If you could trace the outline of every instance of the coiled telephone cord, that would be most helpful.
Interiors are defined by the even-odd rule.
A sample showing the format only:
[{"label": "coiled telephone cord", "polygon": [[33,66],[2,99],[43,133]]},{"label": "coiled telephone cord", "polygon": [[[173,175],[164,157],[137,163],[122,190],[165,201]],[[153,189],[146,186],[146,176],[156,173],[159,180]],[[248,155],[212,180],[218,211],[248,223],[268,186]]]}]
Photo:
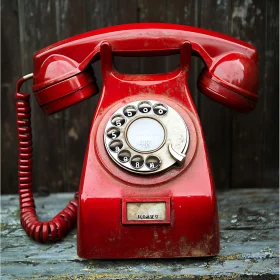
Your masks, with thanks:
[{"label": "coiled telephone cord", "polygon": [[18,179],[20,210],[20,216],[21,224],[28,236],[41,243],[54,242],[61,240],[65,236],[66,236],[72,227],[76,223],[77,217],[77,209],[78,203],[76,194],[74,199],[69,202],[68,205],[51,220],[47,222],[40,222],[37,217],[35,207],[32,189],[32,139],[31,118],[30,95],[27,93],[20,93],[19,91],[22,84],[28,79],[33,78],[32,74],[25,76],[18,81],[16,87],[16,115],[17,119],[18,135],[19,158],[18,161]]}]

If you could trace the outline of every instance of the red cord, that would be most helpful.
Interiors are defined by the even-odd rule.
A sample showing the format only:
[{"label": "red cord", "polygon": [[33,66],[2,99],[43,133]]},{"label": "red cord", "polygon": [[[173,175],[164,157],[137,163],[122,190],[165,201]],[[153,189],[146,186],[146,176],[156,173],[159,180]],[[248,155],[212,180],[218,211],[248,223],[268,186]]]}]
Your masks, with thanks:
[{"label": "red cord", "polygon": [[60,212],[49,222],[40,222],[37,218],[33,196],[32,187],[32,139],[31,118],[30,95],[26,93],[19,93],[19,90],[23,82],[27,80],[29,77],[20,79],[17,84],[16,91],[16,103],[18,134],[19,157],[18,164],[18,178],[20,210],[20,218],[22,226],[27,234],[29,236],[35,240],[42,243],[59,241],[65,236],[66,236],[72,227],[76,223],[77,215],[77,199],[71,200],[65,208]]}]

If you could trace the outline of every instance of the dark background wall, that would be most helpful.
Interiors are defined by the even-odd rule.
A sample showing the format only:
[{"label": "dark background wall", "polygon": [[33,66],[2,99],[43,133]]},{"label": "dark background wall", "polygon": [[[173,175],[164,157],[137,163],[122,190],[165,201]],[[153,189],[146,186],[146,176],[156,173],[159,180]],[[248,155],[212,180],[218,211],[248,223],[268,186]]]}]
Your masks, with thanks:
[{"label": "dark background wall", "polygon": [[[1,88],[2,130],[2,175],[1,180],[3,193],[15,193],[17,189],[17,141],[15,121],[15,103],[14,96],[15,84],[18,78],[32,71],[32,55],[41,48],[57,41],[82,32],[116,24],[139,22],[166,22],[197,26],[231,35],[254,45],[259,53],[260,84],[258,106],[252,113],[245,115],[230,110],[208,99],[196,90],[196,81],[202,65],[198,58],[193,58],[189,82],[191,91],[199,112],[209,151],[217,189],[237,188],[241,187],[252,188],[265,188],[278,187],[279,125],[279,8],[278,0],[212,0],[166,0],[162,1],[148,0],[68,0],[2,0],[1,6],[2,20],[1,30],[2,82]],[[32,118],[34,151],[33,170],[34,189],[42,192],[48,189],[56,192],[77,190],[91,120],[98,97],[96,96],[64,111],[49,117],[45,116],[34,99],[32,99]],[[167,71],[175,68],[179,61],[178,55],[166,58],[116,58],[116,65],[119,70],[134,73],[150,73]],[[99,88],[103,86],[98,62],[94,66]],[[23,89],[31,91],[31,82]]]}]

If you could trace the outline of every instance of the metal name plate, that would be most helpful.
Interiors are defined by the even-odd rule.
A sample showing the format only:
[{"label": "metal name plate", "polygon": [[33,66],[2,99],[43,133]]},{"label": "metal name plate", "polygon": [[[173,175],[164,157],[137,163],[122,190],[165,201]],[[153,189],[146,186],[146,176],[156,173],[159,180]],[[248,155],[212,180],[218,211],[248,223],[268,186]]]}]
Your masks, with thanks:
[{"label": "metal name plate", "polygon": [[166,218],[166,202],[128,202],[127,205],[127,220],[130,221],[155,220],[159,221],[167,219]]}]

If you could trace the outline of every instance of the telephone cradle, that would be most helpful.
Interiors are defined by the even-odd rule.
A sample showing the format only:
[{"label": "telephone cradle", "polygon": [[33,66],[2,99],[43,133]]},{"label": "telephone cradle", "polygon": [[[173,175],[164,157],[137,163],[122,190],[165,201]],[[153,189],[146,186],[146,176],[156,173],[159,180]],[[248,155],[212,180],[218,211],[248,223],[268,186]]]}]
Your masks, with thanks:
[{"label": "telephone cradle", "polygon": [[[110,258],[167,258],[213,256],[219,254],[219,221],[213,180],[201,125],[187,83],[192,55],[200,56],[205,65],[197,81],[198,89],[212,99],[228,107],[245,113],[254,109],[257,103],[258,77],[257,52],[252,45],[222,34],[198,28],[173,24],[151,23],[117,25],[92,31],[66,39],[43,49],[34,55],[34,73],[25,76],[19,80],[16,87],[17,117],[19,145],[18,173],[21,223],[27,234],[35,240],[43,243],[60,241],[77,221],[77,249],[79,257],[97,259]],[[29,94],[20,92],[20,87],[27,80],[33,77],[33,93],[46,115],[55,113],[82,101],[98,92],[91,64],[100,58],[103,86],[92,122],[77,196],[49,222],[40,222],[36,215],[32,189],[32,139]],[[155,74],[121,74],[113,67],[113,56],[143,56],[166,55],[180,53],[180,66],[172,72]]]}]

